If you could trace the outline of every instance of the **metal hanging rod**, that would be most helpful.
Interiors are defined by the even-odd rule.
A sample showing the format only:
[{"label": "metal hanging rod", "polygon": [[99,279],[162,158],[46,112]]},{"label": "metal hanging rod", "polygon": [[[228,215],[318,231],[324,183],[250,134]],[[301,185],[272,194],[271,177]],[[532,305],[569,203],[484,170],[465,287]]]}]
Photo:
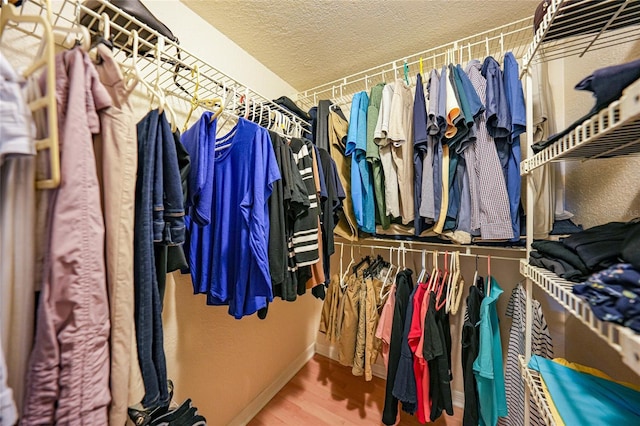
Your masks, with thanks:
[{"label": "metal hanging rod", "polygon": [[353,94],[362,90],[367,90],[372,86],[381,82],[390,81],[400,77],[405,62],[409,68],[409,74],[414,75],[418,72],[420,59],[426,69],[438,68],[450,62],[461,62],[465,60],[483,58],[494,54],[499,59],[509,50],[513,51],[514,55],[519,58],[523,55],[531,40],[531,34],[532,16],[486,31],[479,33],[417,53],[406,56],[344,77],[306,90],[298,93],[297,102],[304,108],[309,108],[317,103],[321,99],[331,99],[340,105],[349,103]]},{"label": "metal hanging rod", "polygon": [[491,259],[493,260],[516,261],[521,262],[519,261],[525,257],[510,257],[498,256],[483,254],[477,254],[462,252],[454,247],[453,249],[449,248],[444,250],[427,250],[408,248],[405,246],[405,242],[401,242],[399,246],[383,246],[367,244],[356,244],[348,242],[347,243],[339,242],[334,243],[343,247],[357,247],[378,250],[388,250],[393,249],[402,252],[416,253],[420,254],[424,252],[431,254],[440,253],[444,254],[448,251],[450,252],[457,251],[462,257]]}]

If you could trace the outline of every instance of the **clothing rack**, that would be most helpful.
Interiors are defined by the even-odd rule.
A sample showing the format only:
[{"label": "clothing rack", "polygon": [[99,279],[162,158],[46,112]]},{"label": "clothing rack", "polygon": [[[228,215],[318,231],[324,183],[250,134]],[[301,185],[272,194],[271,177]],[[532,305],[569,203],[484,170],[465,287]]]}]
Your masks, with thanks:
[{"label": "clothing rack", "polygon": [[[107,0],[95,0],[99,7],[94,10],[87,8],[81,1],[71,0],[56,1],[50,7],[47,0],[26,0],[19,10],[21,14],[49,16],[53,26],[72,27],[77,25],[80,16],[88,15],[83,20],[92,36],[100,35],[99,28],[109,19],[114,57],[120,62],[127,62],[131,56],[132,47],[128,42],[132,30],[136,29],[139,35],[140,51],[148,52],[139,56],[140,73],[145,81],[158,82],[158,87],[167,94],[181,99],[189,104],[193,98],[196,82],[192,75],[192,70],[197,66],[200,76],[198,93],[200,98],[222,98],[226,113],[238,116],[244,112],[244,108],[264,110],[276,116],[283,129],[283,133],[306,132],[309,124],[291,112],[227,75],[174,42],[125,12]],[[16,29],[29,36],[41,38],[43,30],[37,25],[15,25]],[[157,45],[164,46],[160,51],[160,78],[157,77]]]},{"label": "clothing rack", "polygon": [[320,99],[330,99],[340,106],[348,105],[356,92],[367,91],[376,84],[383,82],[388,82],[404,76],[404,69],[407,68],[408,77],[411,83],[415,84],[415,75],[419,72],[423,75],[423,69],[431,70],[453,62],[461,63],[469,60],[482,58],[492,55],[500,62],[507,51],[512,51],[516,58],[522,57],[531,40],[533,18],[529,17],[483,32],[448,43],[380,65],[347,76],[312,88],[298,93],[297,102],[303,109],[309,109],[317,104]]},{"label": "clothing rack", "polygon": [[[459,252],[459,255],[463,257],[478,258],[509,261],[515,261],[519,262],[524,256],[513,257],[496,256],[487,254],[475,254],[468,251],[470,247],[466,247],[466,251],[457,250],[458,247],[453,246],[453,247],[444,248],[441,250],[430,250],[407,248],[407,245],[412,243],[402,241],[398,246],[390,245],[386,246],[369,244],[364,244],[356,242],[335,242],[334,244],[339,246],[343,249],[346,247],[350,247],[367,248],[373,250],[391,250],[389,249],[397,250],[401,253],[419,253],[417,254],[427,253],[432,255],[439,254],[444,254],[449,251],[455,251]],[[524,255],[524,251],[521,252]]]}]

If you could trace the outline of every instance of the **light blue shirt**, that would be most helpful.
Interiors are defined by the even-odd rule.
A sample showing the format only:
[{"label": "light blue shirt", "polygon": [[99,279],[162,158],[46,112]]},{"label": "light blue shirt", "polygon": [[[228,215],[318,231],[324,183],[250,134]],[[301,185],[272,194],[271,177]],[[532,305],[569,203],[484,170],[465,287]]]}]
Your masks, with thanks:
[{"label": "light blue shirt", "polygon": [[473,364],[474,374],[476,378],[479,400],[480,426],[496,426],[499,417],[507,416],[507,409],[501,340],[497,310],[497,300],[503,292],[494,278],[490,276],[490,294],[483,299],[480,310],[479,354]]},{"label": "light blue shirt", "polygon": [[375,233],[375,209],[374,192],[372,178],[366,158],[367,124],[367,112],[369,101],[367,93],[363,91],[353,95],[345,155],[351,156],[351,192],[356,220],[359,228],[368,233]]}]

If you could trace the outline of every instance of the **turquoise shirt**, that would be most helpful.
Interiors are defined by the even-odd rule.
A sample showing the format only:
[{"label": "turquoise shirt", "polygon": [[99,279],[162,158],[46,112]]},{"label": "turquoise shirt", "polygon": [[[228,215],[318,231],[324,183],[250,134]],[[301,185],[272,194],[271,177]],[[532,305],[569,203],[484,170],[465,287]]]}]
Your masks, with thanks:
[{"label": "turquoise shirt", "polygon": [[540,372],[556,408],[565,425],[640,425],[640,392],[609,380],[578,371],[539,356],[533,355],[529,363],[529,368]]},{"label": "turquoise shirt", "polygon": [[363,91],[353,95],[345,156],[351,156],[352,161],[351,170],[351,193],[355,216],[359,228],[368,233],[375,234],[375,220],[374,191],[371,173],[366,159],[367,139],[367,112],[369,101],[367,93]]},{"label": "turquoise shirt", "polygon": [[499,417],[507,416],[507,409],[501,340],[497,310],[497,300],[503,292],[494,278],[490,276],[490,294],[484,298],[481,304],[480,317],[479,354],[473,364],[474,374],[476,378],[479,400],[480,426],[496,426]]}]

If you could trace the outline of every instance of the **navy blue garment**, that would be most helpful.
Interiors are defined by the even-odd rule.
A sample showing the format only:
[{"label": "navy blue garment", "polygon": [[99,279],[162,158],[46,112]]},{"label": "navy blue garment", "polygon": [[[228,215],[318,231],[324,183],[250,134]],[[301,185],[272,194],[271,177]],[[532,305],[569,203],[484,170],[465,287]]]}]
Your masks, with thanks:
[{"label": "navy blue garment", "polygon": [[396,280],[396,296],[394,313],[393,317],[391,338],[389,350],[389,356],[384,406],[382,420],[385,425],[392,425],[396,424],[398,412],[398,400],[392,393],[398,369],[401,353],[404,325],[407,310],[411,302],[410,295],[412,291],[412,272],[409,268],[398,273]]},{"label": "navy blue garment", "polygon": [[401,355],[395,380],[393,390],[393,395],[402,403],[403,411],[413,415],[417,409],[417,394],[415,373],[413,367],[413,354],[409,345],[408,340],[414,309],[413,299],[419,286],[415,286],[409,298],[409,303],[406,314],[402,338],[401,349]]},{"label": "navy blue garment", "polygon": [[315,140],[317,132],[317,127],[318,121],[317,123],[318,108],[319,107],[315,106],[310,109],[308,113],[310,117],[311,132],[308,138],[310,140],[315,143]]},{"label": "navy blue garment", "polygon": [[620,98],[624,89],[636,80],[640,78],[640,59],[626,63],[603,68],[597,70],[579,82],[575,87],[576,90],[582,90],[591,91],[596,99],[594,107],[584,116],[578,119],[563,131],[551,136],[548,140],[536,143],[532,145],[533,151],[537,153],[569,133],[586,120],[599,112],[615,100]]},{"label": "navy blue garment", "polygon": [[162,308],[156,268],[154,242],[166,245],[176,245],[184,242],[184,202],[182,192],[182,184],[178,166],[176,146],[170,126],[165,117],[156,110],[152,110],[137,124],[138,156],[134,233],[134,282],[136,338],[139,362],[145,389],[142,405],[146,408],[169,405],[166,363],[163,345]]},{"label": "navy blue garment", "polygon": [[640,271],[634,269],[631,264],[617,264],[607,269],[597,273],[588,278],[583,284],[573,286],[573,292],[586,299],[594,313],[600,320],[613,322],[630,327],[636,332],[640,332]]},{"label": "navy blue garment", "polygon": [[479,401],[476,378],[473,372],[473,364],[479,353],[479,336],[480,308],[483,297],[482,290],[476,285],[472,285],[469,290],[469,294],[467,298],[467,309],[462,331],[462,348],[461,353],[464,388],[464,403],[463,426],[477,426],[479,423]]},{"label": "navy blue garment", "polygon": [[518,241],[520,237],[520,219],[521,183],[520,168],[521,156],[520,135],[526,131],[526,111],[524,97],[521,80],[519,78],[519,73],[518,64],[514,56],[511,52],[507,52],[504,59],[504,84],[505,92],[511,115],[511,142],[507,172],[507,190],[509,199],[512,227],[514,235],[512,241]]},{"label": "navy blue garment", "polygon": [[414,168],[414,226],[416,235],[420,235],[427,227],[426,220],[420,216],[420,207],[422,200],[422,183],[423,163],[424,157],[428,148],[427,123],[427,115],[425,97],[422,76],[417,73],[416,80],[416,90],[414,103],[413,120],[413,136],[414,152],[413,156]]},{"label": "navy blue garment", "polygon": [[497,150],[506,180],[507,180],[507,170],[510,151],[511,134],[512,130],[511,117],[508,103],[504,86],[502,71],[499,64],[493,57],[489,56],[485,60],[482,66],[481,71],[482,76],[486,79],[486,100],[485,104],[486,124],[488,133],[494,138]]},{"label": "navy blue garment", "polygon": [[621,96],[623,90],[632,83],[640,78],[640,59],[625,63],[607,67],[596,70],[590,75],[581,80],[575,87],[576,90],[583,90],[592,92],[596,102],[591,112],[594,113],[599,111]]}]

